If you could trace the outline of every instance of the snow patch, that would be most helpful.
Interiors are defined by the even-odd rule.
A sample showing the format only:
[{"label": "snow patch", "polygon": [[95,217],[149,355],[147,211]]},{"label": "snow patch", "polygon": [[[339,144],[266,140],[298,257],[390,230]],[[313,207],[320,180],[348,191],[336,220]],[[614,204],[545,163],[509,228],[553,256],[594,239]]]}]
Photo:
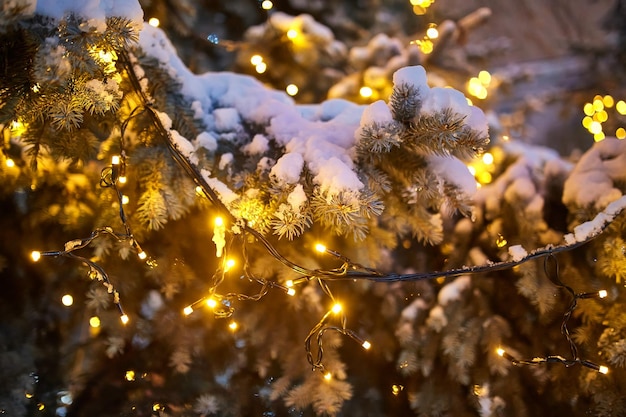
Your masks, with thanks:
[{"label": "snow patch", "polygon": [[512,257],[512,261],[517,262],[521,261],[523,259],[528,256],[528,252],[520,245],[513,245],[508,248],[508,252],[511,256]]},{"label": "snow patch", "polygon": [[446,306],[449,302],[460,299],[461,293],[465,290],[470,287],[471,279],[469,275],[464,275],[459,277],[453,281],[447,284],[439,291],[438,296],[438,303],[442,306]]}]

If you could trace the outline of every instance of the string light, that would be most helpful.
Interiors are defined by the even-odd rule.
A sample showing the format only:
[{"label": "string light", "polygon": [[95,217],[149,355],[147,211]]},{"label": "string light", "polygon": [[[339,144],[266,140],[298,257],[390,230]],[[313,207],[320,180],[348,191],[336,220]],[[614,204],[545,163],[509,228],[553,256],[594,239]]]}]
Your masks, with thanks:
[{"label": "string light", "polygon": [[160,23],[160,20],[158,19],[159,18],[153,17],[148,20],[148,24],[153,27],[159,27]]},{"label": "string light", "polygon": [[96,316],[92,316],[89,320],[89,324],[91,326],[89,327],[96,328],[100,327],[101,323],[101,322],[100,318]]},{"label": "string light", "polygon": [[331,309],[334,314],[339,314],[342,310],[342,305],[339,303],[335,303]]},{"label": "string light", "polygon": [[128,315],[124,314],[123,313],[120,317],[121,322],[125,325],[128,324],[129,320],[129,319]]},{"label": "string light", "polygon": [[328,372],[324,374],[324,378],[327,382],[328,381],[332,380],[332,373],[330,372]]},{"label": "string light", "polygon": [[38,262],[41,258],[41,252],[37,251],[32,251],[30,257],[31,255],[31,259],[35,262]]},{"label": "string light", "polygon": [[10,168],[11,168],[15,167],[15,163],[13,159],[9,158],[8,157],[5,161],[5,165]]},{"label": "string light", "polygon": [[326,246],[321,243],[317,243],[315,246],[315,250],[320,253],[325,253],[327,250]]},{"label": "string light", "polygon": [[72,296],[69,294],[65,294],[61,299],[62,304],[67,307],[72,306],[74,301]]},{"label": "string light", "polygon": [[250,59],[251,64],[255,66],[263,62],[263,57],[259,55],[253,55]]},{"label": "string light", "polygon": [[236,331],[238,328],[238,323],[234,321],[231,321],[228,326],[231,331]]},{"label": "string light", "polygon": [[272,1],[268,0],[263,0],[261,4],[262,9],[267,10],[271,10],[273,7],[274,6]]},{"label": "string light", "polygon": [[373,89],[372,88],[367,86],[364,86],[360,88],[359,93],[362,98],[368,98],[372,97],[373,93]]},{"label": "string light", "polygon": [[128,370],[127,372],[126,370],[125,377],[126,381],[132,382],[135,381],[136,375],[135,371],[133,370]]},{"label": "string light", "polygon": [[296,84],[289,84],[286,88],[286,92],[291,96],[295,96],[298,93],[299,89]]},{"label": "string light", "polygon": [[194,310],[193,309],[191,306],[186,306],[183,310],[183,314],[187,316],[193,313]]},{"label": "string light", "polygon": [[293,40],[298,37],[299,32],[295,29],[292,28],[287,31],[286,35],[288,39]]}]

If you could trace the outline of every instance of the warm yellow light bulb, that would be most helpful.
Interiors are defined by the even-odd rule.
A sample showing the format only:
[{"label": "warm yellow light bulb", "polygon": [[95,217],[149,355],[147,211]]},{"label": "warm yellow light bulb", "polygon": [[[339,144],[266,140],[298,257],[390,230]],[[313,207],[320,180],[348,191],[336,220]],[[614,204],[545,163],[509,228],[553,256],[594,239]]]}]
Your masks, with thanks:
[{"label": "warm yellow light bulb", "polygon": [[224,225],[224,221],[223,218],[218,216],[218,217],[215,218],[214,223],[215,226],[220,227]]},{"label": "warm yellow light bulb", "polygon": [[119,165],[120,163],[120,157],[117,155],[113,155],[111,161],[112,161],[112,165]]},{"label": "warm yellow light bulb", "polygon": [[160,23],[160,20],[158,18],[154,17],[153,17],[149,19],[148,22],[149,25],[155,27],[159,27]]},{"label": "warm yellow light bulb", "polygon": [[324,374],[324,378],[326,381],[330,381],[332,378],[332,373],[330,372],[326,372],[328,373]]},{"label": "warm yellow light bulb", "polygon": [[496,352],[499,356],[503,357],[505,353],[505,350],[501,348],[498,348],[496,351]]},{"label": "warm yellow light bulb", "polygon": [[120,317],[121,322],[125,325],[129,322],[129,318],[128,315],[124,314]]},{"label": "warm yellow light bulb", "polygon": [[600,298],[604,298],[608,296],[608,292],[605,290],[602,290],[598,291],[598,297]]},{"label": "warm yellow light bulb", "polygon": [[599,142],[605,139],[605,134],[603,132],[599,132],[594,134],[594,140],[595,142]]},{"label": "warm yellow light bulb", "polygon": [[294,288],[290,288],[287,290],[287,294],[290,296],[294,296],[296,293],[296,292]]},{"label": "warm yellow light bulb", "polygon": [[257,65],[263,62],[263,58],[261,55],[255,54],[250,59],[251,64],[256,66]]},{"label": "warm yellow light bulb", "polygon": [[335,303],[332,308],[332,312],[335,314],[337,314],[341,312],[342,310],[342,305],[339,303]]},{"label": "warm yellow light bulb", "polygon": [[619,100],[616,105],[615,107],[619,114],[624,115],[626,115],[626,102],[623,100]]},{"label": "warm yellow light bulb", "polygon": [[187,316],[193,313],[194,310],[193,309],[191,306],[186,306],[183,310],[183,314]]},{"label": "warm yellow light bulb", "polygon": [[367,350],[369,350],[371,347],[371,343],[367,340],[362,343],[362,347]]},{"label": "warm yellow light bulb", "polygon": [[255,66],[255,69],[257,73],[261,74],[267,71],[267,65],[265,62],[261,62]]},{"label": "warm yellow light bulb", "polygon": [[228,259],[227,260],[225,266],[225,272],[230,270],[231,268],[235,266],[236,262],[234,259],[230,258]]},{"label": "warm yellow light bulb", "polygon": [[96,328],[100,327],[101,323],[101,321],[98,316],[93,316],[89,319],[89,323],[90,327],[95,328]]},{"label": "warm yellow light bulb", "polygon": [[127,370],[125,374],[125,379],[130,382],[134,381],[135,379],[136,374],[134,370]]},{"label": "warm yellow light bulb", "polygon": [[435,39],[437,38],[439,34],[437,29],[436,26],[432,26],[428,28],[426,32],[426,36],[427,36],[431,39]]},{"label": "warm yellow light bulb", "polygon": [[31,254],[31,259],[35,262],[39,261],[41,257],[41,253],[38,251],[32,251]]},{"label": "warm yellow light bulb", "polygon": [[261,5],[261,7],[265,10],[269,10],[273,8],[273,2],[269,0],[264,0]]},{"label": "warm yellow light bulb", "polygon": [[321,243],[317,243],[315,246],[315,250],[318,252],[323,253],[325,253],[327,249],[326,246]]},{"label": "warm yellow light bulb", "polygon": [[11,168],[15,167],[15,163],[13,159],[9,158],[7,158],[5,162],[6,166],[10,168]]},{"label": "warm yellow light bulb", "polygon": [[127,205],[128,204],[130,200],[128,196],[127,195],[123,195],[122,198],[122,203],[123,205]]},{"label": "warm yellow light bulb", "polygon": [[593,115],[595,111],[592,103],[585,103],[584,107],[583,105],[583,110],[584,114],[588,116],[592,116]]},{"label": "warm yellow light bulb", "polygon": [[298,36],[298,32],[297,30],[292,28],[293,29],[289,29],[286,34],[288,39],[292,40],[296,38]]},{"label": "warm yellow light bulb", "polygon": [[238,326],[238,323],[234,321],[232,321],[229,323],[229,327],[231,331],[233,331],[237,330]]},{"label": "warm yellow light bulb", "polygon": [[286,92],[291,96],[295,96],[298,92],[299,91],[298,87],[294,84],[289,84],[286,88]]},{"label": "warm yellow light bulb", "polygon": [[626,137],[626,129],[625,129],[622,127],[621,127],[617,129],[615,135],[618,139],[625,139]]},{"label": "warm yellow light bulb", "polygon": [[289,288],[293,287],[294,285],[294,284],[293,280],[287,280],[285,283],[285,285]]},{"label": "warm yellow light bulb", "polygon": [[593,134],[599,133],[602,132],[602,126],[600,122],[596,121],[592,121],[589,127],[589,132]]},{"label": "warm yellow light bulb", "polygon": [[611,95],[605,95],[602,99],[603,103],[606,108],[611,108],[615,104],[614,99]]},{"label": "warm yellow light bulb", "polygon": [[603,374],[607,374],[609,372],[609,368],[603,365],[601,366],[599,366],[598,372],[602,373]]},{"label": "warm yellow light bulb", "polygon": [[481,70],[478,75],[478,79],[484,86],[488,86],[491,82],[492,77],[490,73],[489,72],[485,70]]},{"label": "warm yellow light bulb", "polygon": [[127,182],[127,177],[125,176],[121,176],[118,178],[118,182],[122,184],[128,183]]},{"label": "warm yellow light bulb", "polygon": [[207,306],[212,309],[216,307],[217,305],[217,301],[215,299],[211,298],[208,298],[206,302]]},{"label": "warm yellow light bulb", "polygon": [[487,152],[483,154],[482,159],[483,163],[487,165],[490,165],[494,163],[494,158],[493,154]]},{"label": "warm yellow light bulb", "polygon": [[359,93],[361,97],[366,98],[370,98],[373,94],[373,89],[367,86],[364,86],[360,88]]},{"label": "warm yellow light bulb", "polygon": [[141,260],[145,260],[147,257],[147,255],[145,251],[140,251],[142,252],[138,253],[138,258]]},{"label": "warm yellow light bulb", "polygon": [[63,305],[68,307],[72,305],[73,305],[73,298],[70,294],[66,294],[62,296],[61,301]]}]

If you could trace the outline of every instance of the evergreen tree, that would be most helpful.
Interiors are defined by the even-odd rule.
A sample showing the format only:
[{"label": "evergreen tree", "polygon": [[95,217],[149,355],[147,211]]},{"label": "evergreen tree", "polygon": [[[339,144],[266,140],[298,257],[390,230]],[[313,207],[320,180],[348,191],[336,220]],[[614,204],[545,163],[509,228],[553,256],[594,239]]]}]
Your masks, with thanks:
[{"label": "evergreen tree", "polygon": [[[289,2],[284,11],[312,13],[294,16],[274,11],[262,22],[264,6],[247,15],[244,40],[212,42],[236,49],[235,67],[243,72],[256,54],[269,72],[264,80],[277,91],[248,76],[226,72],[190,73],[163,31],[144,23],[139,3],[100,2],[6,2],[0,20],[0,120],[4,141],[0,167],[2,312],[0,340],[0,410],[7,415],[109,416],[370,415],[470,416],[625,415],[626,354],[624,308],[624,141],[605,138],[576,159],[498,135],[498,122],[489,129],[486,115],[457,89],[444,87],[433,72],[459,60],[442,49],[489,14],[482,9],[439,28],[443,41],[426,32],[413,45],[380,33],[358,46],[347,42],[355,27],[338,27],[339,41],[330,29],[334,16],[348,15],[352,3]],[[185,28],[208,11],[239,16],[236,5],[208,5],[205,9],[163,1],[145,7],[176,12],[172,20],[183,40],[195,35]],[[299,105],[282,90],[289,83],[300,86],[303,102],[320,102],[327,88],[331,97],[318,104]],[[376,16],[401,8],[400,2],[372,4]],[[373,14],[363,13],[350,21],[365,26]]]}]

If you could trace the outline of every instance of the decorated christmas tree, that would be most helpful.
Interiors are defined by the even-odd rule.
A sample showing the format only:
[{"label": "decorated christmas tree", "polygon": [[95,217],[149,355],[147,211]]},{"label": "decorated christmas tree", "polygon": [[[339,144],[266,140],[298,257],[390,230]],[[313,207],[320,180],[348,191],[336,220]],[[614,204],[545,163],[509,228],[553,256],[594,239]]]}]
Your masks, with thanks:
[{"label": "decorated christmas tree", "polygon": [[[2,313],[0,323],[0,413],[10,416],[390,416],[620,416],[626,414],[625,229],[626,147],[619,71],[608,70],[623,57],[623,27],[613,18],[605,50],[580,50],[558,64],[502,65],[490,72],[479,65],[511,45],[501,38],[470,46],[465,38],[493,14],[488,8],[460,9],[435,23],[410,24],[415,16],[437,17],[429,1],[373,2],[365,13],[353,2],[206,2],[26,1],[4,1],[0,18],[0,124],[4,138],[0,167]],[[532,130],[534,113],[600,86],[576,116],[595,139],[569,153],[549,148],[544,129]],[[520,94],[546,85],[554,87],[541,96]],[[590,83],[591,74],[606,74],[606,83]],[[623,2],[617,2],[612,15],[624,15]]]}]

